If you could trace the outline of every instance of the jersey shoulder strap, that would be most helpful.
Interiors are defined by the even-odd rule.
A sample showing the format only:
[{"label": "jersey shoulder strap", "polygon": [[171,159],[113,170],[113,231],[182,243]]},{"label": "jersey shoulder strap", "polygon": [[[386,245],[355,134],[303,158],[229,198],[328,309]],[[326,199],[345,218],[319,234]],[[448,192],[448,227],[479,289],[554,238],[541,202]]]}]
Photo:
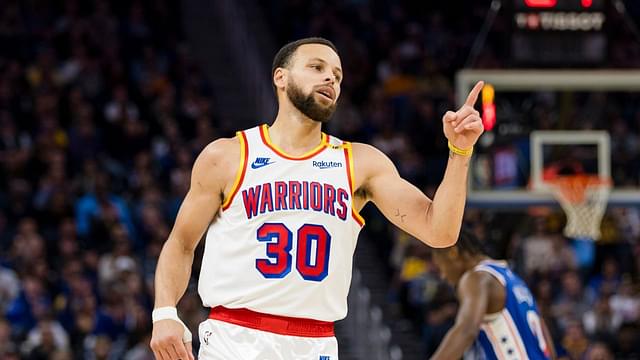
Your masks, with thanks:
[{"label": "jersey shoulder strap", "polygon": [[503,264],[499,262],[499,266],[497,262],[488,261],[484,261],[474,267],[472,271],[478,271],[487,272],[499,281],[503,286],[507,287],[507,281],[501,269]]}]

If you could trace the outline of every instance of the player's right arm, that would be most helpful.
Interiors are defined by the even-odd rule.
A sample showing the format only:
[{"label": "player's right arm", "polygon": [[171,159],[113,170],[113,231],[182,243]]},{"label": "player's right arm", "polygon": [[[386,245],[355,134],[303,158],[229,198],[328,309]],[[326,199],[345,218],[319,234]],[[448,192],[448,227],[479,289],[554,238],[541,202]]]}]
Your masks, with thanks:
[{"label": "player's right arm", "polygon": [[470,153],[464,153],[471,149],[483,131],[482,121],[478,113],[473,107],[484,83],[479,81],[469,94],[465,103],[456,113],[449,111],[443,117],[443,131],[452,148],[444,175],[432,201],[422,191],[401,177],[395,166],[387,156],[372,146],[358,143],[353,144],[355,195],[354,203],[357,210],[361,209],[367,201],[372,201],[385,217],[398,227],[431,247],[442,248],[452,246],[458,239],[465,207],[468,169],[470,162]]},{"label": "player's right arm", "polygon": [[[238,160],[240,151],[238,138],[217,140],[208,145],[197,158],[192,169],[190,188],[182,203],[173,228],[159,256],[155,277],[155,303],[154,308],[175,307],[185,291],[188,284],[196,246],[220,208],[222,202],[232,183],[239,164]],[[153,324],[153,332],[150,345],[157,359],[167,360],[180,359],[193,359],[190,343],[182,344],[183,326],[176,321],[168,319],[158,321]]]},{"label": "player's right arm", "polygon": [[496,285],[497,280],[485,272],[473,271],[462,276],[457,289],[457,294],[460,304],[454,325],[449,330],[434,354],[430,360],[443,360],[458,359],[462,357],[464,353],[473,343],[478,336],[483,319],[487,311],[491,295],[492,287]]}]

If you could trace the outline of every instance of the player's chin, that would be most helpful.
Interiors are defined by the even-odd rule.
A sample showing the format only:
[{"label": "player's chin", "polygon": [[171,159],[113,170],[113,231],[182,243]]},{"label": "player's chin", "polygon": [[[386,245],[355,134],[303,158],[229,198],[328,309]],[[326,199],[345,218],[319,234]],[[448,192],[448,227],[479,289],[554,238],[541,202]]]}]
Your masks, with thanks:
[{"label": "player's chin", "polygon": [[333,102],[326,104],[319,104],[320,106],[323,110],[324,111],[329,114],[333,114],[335,112],[337,107],[337,103]]},{"label": "player's chin", "polygon": [[328,116],[326,116],[316,117],[311,120],[313,120],[320,123],[327,123],[331,121],[332,115]]}]

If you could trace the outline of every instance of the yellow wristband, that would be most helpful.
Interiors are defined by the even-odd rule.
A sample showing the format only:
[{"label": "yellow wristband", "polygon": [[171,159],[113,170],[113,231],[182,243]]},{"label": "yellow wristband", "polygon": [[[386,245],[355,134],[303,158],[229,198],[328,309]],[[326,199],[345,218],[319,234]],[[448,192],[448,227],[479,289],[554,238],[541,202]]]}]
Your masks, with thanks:
[{"label": "yellow wristband", "polygon": [[458,155],[465,156],[471,156],[473,152],[473,147],[470,148],[465,150],[459,148],[454,145],[450,142],[448,142],[448,146],[451,152],[452,152]]}]

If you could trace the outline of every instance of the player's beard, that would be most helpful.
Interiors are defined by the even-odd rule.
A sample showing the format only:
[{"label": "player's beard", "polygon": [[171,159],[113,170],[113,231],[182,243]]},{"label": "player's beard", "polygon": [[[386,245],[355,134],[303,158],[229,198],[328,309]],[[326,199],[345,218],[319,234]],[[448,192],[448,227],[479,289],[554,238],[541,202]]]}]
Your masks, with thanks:
[{"label": "player's beard", "polygon": [[311,119],[323,123],[328,122],[335,111],[336,107],[336,103],[325,106],[317,102],[314,96],[313,90],[310,94],[305,95],[300,87],[295,84],[292,79],[290,80],[286,92],[287,96],[296,108],[306,116]]}]

